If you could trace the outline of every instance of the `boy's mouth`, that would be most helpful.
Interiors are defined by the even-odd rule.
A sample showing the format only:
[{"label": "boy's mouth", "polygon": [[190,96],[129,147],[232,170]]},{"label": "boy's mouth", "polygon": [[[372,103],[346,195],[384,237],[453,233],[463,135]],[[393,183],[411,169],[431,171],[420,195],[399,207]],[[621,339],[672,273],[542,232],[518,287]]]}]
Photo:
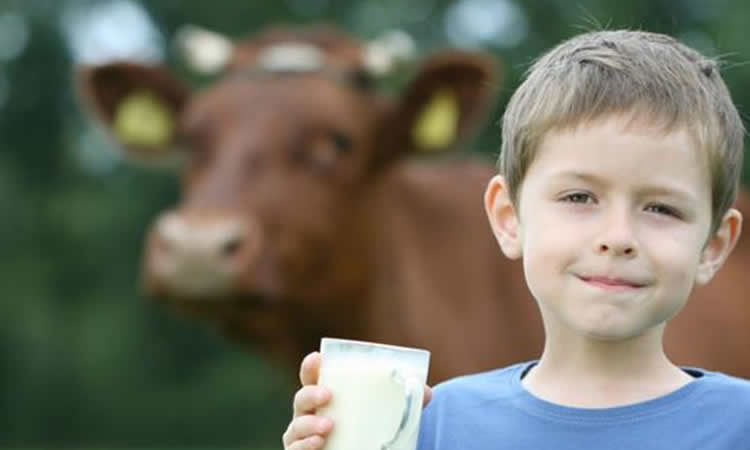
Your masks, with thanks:
[{"label": "boy's mouth", "polygon": [[646,286],[646,284],[639,281],[635,281],[630,279],[621,278],[604,276],[579,276],[578,278],[588,284],[602,289],[611,290],[624,290],[637,289]]}]

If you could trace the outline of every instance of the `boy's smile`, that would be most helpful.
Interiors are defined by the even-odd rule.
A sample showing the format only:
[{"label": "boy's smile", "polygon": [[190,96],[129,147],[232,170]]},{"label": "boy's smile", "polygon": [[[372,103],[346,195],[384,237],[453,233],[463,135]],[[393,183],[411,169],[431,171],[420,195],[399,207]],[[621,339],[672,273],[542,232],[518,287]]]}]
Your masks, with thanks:
[{"label": "boy's smile", "polygon": [[577,277],[589,285],[596,288],[614,292],[635,290],[645,287],[645,283],[624,278],[604,276],[590,276],[580,275]]},{"label": "boy's smile", "polygon": [[522,256],[527,282],[541,309],[548,334],[611,340],[629,339],[658,329],[683,306],[695,282],[700,281],[699,270],[707,255],[705,250],[711,223],[711,184],[706,155],[687,131],[681,128],[667,134],[644,120],[629,121],[630,116],[614,116],[581,125],[576,129],[550,132],[546,135],[525,175],[518,197],[518,209],[503,217],[501,227],[509,230],[501,244],[509,257]]}]

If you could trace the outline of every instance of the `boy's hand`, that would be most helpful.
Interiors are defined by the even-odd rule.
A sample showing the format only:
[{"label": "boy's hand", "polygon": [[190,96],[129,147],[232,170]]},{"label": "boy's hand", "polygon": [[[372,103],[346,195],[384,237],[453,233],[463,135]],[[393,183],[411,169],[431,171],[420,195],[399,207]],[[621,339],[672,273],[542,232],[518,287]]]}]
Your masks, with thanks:
[{"label": "boy's hand", "polygon": [[[318,450],[323,448],[325,436],[329,434],[334,425],[330,419],[314,415],[316,410],[329,402],[331,397],[330,391],[323,387],[317,385],[321,360],[319,352],[312,352],[303,359],[300,370],[300,379],[302,386],[296,393],[293,403],[293,418],[282,438],[285,450]],[[423,406],[428,404],[432,397],[432,391],[429,387],[425,386]]]},{"label": "boy's hand", "polygon": [[324,438],[332,428],[333,424],[330,419],[316,416],[315,412],[317,408],[324,406],[330,399],[331,395],[330,391],[317,385],[320,366],[320,356],[319,352],[313,352],[303,359],[300,370],[300,380],[303,386],[297,391],[293,403],[293,418],[283,436],[283,442],[285,450],[314,450],[321,449],[324,444]]}]

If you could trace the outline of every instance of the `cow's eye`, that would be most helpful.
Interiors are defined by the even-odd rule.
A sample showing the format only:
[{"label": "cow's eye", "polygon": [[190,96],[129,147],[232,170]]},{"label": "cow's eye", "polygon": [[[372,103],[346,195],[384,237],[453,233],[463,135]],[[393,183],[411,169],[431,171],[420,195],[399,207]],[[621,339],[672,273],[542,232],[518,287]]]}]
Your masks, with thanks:
[{"label": "cow's eye", "polygon": [[311,145],[305,152],[301,152],[299,156],[305,164],[316,169],[320,169],[327,170],[333,167],[338,160],[341,153],[338,149],[336,144],[329,140],[318,140]]},{"label": "cow's eye", "polygon": [[352,139],[347,135],[341,132],[335,131],[330,131],[330,138],[333,143],[336,150],[340,153],[347,153],[351,151],[352,147]]},{"label": "cow's eye", "polygon": [[292,160],[297,164],[313,168],[317,170],[328,171],[332,169],[343,157],[351,152],[352,148],[352,139],[346,134],[334,131],[330,131],[306,142],[297,149],[292,152]]}]

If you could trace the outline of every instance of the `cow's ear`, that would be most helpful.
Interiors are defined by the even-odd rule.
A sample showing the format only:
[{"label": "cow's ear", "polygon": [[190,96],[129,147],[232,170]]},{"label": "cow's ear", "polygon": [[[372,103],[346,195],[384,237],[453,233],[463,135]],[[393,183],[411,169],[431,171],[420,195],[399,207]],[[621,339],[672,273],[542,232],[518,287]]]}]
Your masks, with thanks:
[{"label": "cow's ear", "polygon": [[129,160],[148,165],[162,165],[172,163],[177,159],[178,127],[179,118],[190,95],[189,90],[176,80],[163,68],[128,62],[115,62],[107,64],[94,66],[80,66],[75,69],[75,77],[78,98],[85,112],[104,126],[125,153]]},{"label": "cow's ear", "polygon": [[453,50],[435,54],[424,61],[413,80],[406,88],[399,103],[383,122],[380,135],[387,141],[379,146],[379,151],[392,152],[384,157],[390,159],[405,151],[441,151],[452,148],[482,124],[496,94],[499,83],[499,72],[497,63],[489,55]]}]

